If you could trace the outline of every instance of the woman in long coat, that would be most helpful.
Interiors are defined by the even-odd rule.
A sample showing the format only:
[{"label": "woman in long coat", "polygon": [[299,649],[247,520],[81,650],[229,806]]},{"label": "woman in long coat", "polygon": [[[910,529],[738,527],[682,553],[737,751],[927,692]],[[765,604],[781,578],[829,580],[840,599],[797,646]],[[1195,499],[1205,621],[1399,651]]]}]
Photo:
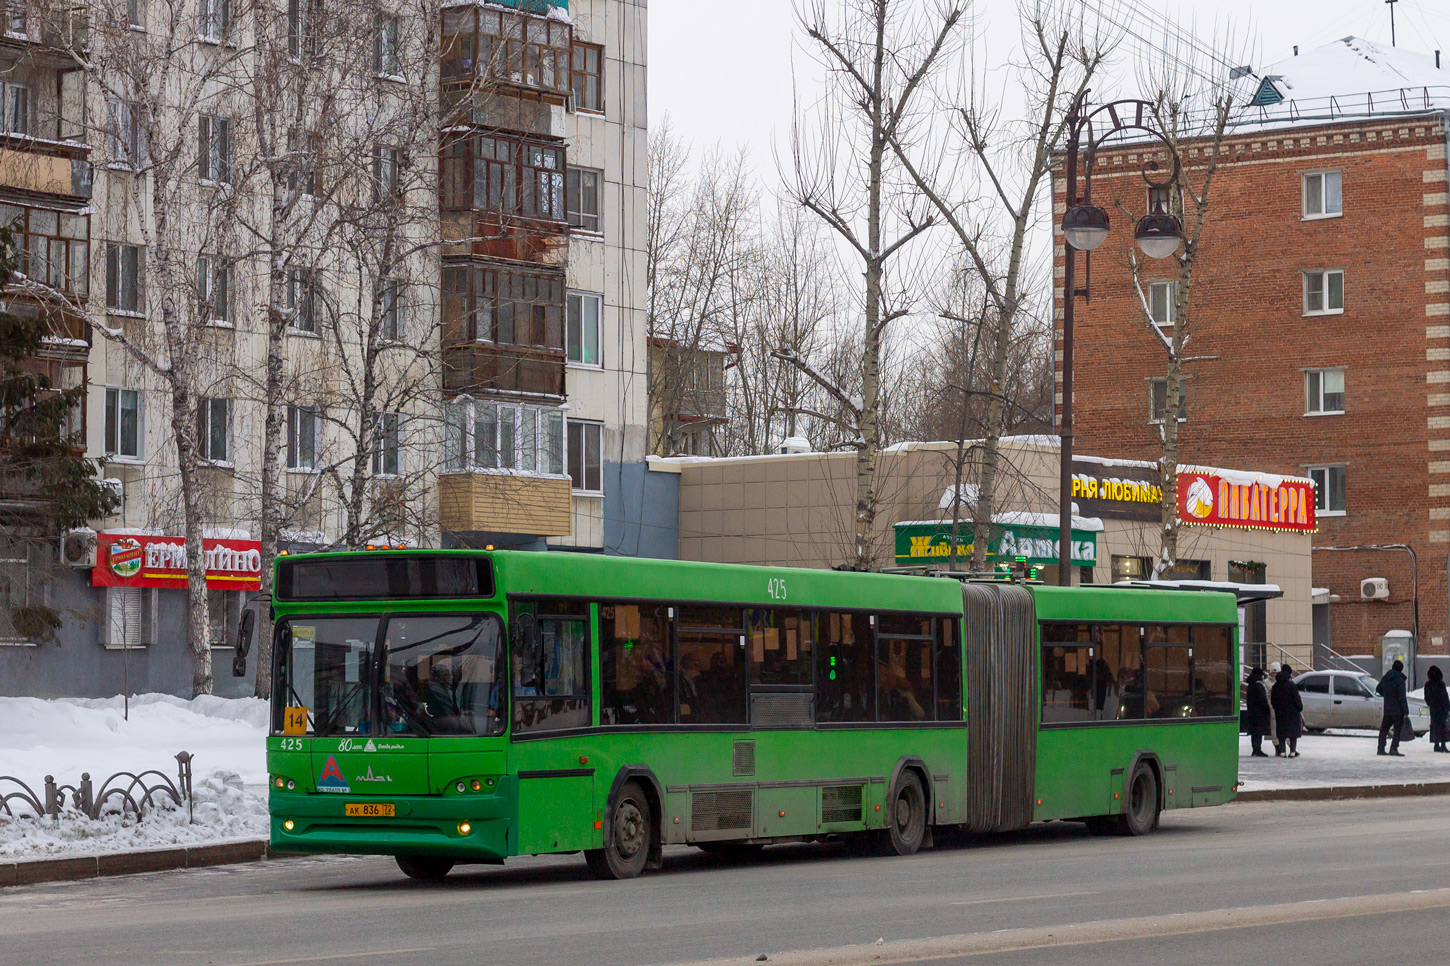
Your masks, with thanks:
[{"label": "woman in long coat", "polygon": [[1297,740],[1302,733],[1302,700],[1298,690],[1292,679],[1292,668],[1285,664],[1276,675],[1276,681],[1271,690],[1270,698],[1276,725],[1276,756],[1286,756],[1285,746],[1289,757],[1298,757]]},{"label": "woman in long coat", "polygon": [[1424,698],[1430,712],[1430,736],[1435,752],[1450,752],[1446,742],[1450,740],[1450,697],[1443,673],[1439,667],[1431,665],[1427,673],[1427,682],[1424,688]]},{"label": "woman in long coat", "polygon": [[1250,670],[1246,688],[1246,723],[1252,746],[1252,756],[1268,757],[1262,749],[1262,740],[1265,734],[1271,731],[1272,723],[1272,711],[1267,690],[1263,683],[1264,673],[1262,668],[1256,666]]}]

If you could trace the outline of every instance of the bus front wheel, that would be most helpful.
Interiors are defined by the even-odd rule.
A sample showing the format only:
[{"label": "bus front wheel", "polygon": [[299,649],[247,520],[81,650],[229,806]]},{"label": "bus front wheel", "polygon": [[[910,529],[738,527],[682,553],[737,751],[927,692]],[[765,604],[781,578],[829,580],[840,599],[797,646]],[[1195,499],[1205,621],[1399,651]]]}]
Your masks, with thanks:
[{"label": "bus front wheel", "polygon": [[882,854],[908,856],[917,852],[924,838],[926,826],[925,794],[919,777],[913,771],[907,771],[903,774],[895,799],[890,806],[886,830],[880,834],[879,845]]},{"label": "bus front wheel", "polygon": [[1134,771],[1128,785],[1128,794],[1123,813],[1117,816],[1117,831],[1124,836],[1141,836],[1151,831],[1158,823],[1159,809],[1158,783],[1154,772],[1148,765],[1140,763]]},{"label": "bus front wheel", "polygon": [[439,881],[445,878],[456,862],[451,858],[432,856],[408,856],[400,855],[395,857],[400,870],[410,878],[425,881]]},{"label": "bus front wheel", "polygon": [[636,877],[643,871],[648,857],[653,835],[650,805],[639,783],[631,781],[623,784],[615,803],[604,848],[585,850],[586,863],[595,876],[602,879],[624,879]]}]

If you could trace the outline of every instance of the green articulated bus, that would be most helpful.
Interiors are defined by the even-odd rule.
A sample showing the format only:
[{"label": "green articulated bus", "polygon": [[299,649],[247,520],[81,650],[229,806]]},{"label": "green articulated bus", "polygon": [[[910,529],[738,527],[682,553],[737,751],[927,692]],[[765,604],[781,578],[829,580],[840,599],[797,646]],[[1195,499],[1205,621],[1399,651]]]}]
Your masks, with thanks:
[{"label": "green articulated bus", "polygon": [[[1235,796],[1238,755],[1236,604],[1233,594],[1110,588],[1059,588],[1030,584],[531,552],[376,551],[285,556],[277,560],[274,598],[272,734],[268,739],[272,849],[279,852],[389,854],[410,877],[438,879],[459,863],[500,863],[511,855],[582,852],[597,876],[624,879],[658,866],[665,844],[740,851],[772,843],[840,839],[887,853],[912,854],[942,825],[994,832],[1054,819],[1085,821],[1093,831],[1144,834],[1155,827],[1161,810],[1221,804]],[[244,662],[255,622],[244,617],[237,659]]]}]

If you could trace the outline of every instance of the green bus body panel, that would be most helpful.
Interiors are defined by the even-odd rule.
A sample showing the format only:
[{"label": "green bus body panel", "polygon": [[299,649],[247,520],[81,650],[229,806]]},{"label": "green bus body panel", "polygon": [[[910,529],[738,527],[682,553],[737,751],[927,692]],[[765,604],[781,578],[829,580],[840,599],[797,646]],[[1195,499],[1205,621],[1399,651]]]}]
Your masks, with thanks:
[{"label": "green bus body panel", "polygon": [[[373,738],[377,744],[407,744],[406,750],[339,751],[339,738],[268,738],[273,848],[279,851],[450,855],[462,861],[494,861],[513,855],[600,848],[609,794],[624,769],[647,769],[658,785],[661,835],[665,844],[729,839],[805,837],[883,827],[889,785],[908,756],[925,766],[930,821],[941,825],[967,821],[968,732],[963,723],[761,730],[738,728],[599,729],[599,653],[591,648],[592,723],[597,727],[550,737]],[[850,609],[962,615],[962,587],[951,579],[543,553],[492,552],[497,591],[492,599],[273,604],[275,617],[355,613],[493,611],[507,617],[508,598],[550,596],[603,600],[713,601],[755,606]],[[1118,813],[1127,769],[1141,752],[1154,755],[1165,772],[1164,805],[1171,808],[1228,801],[1237,782],[1237,727],[1232,722],[1202,722],[1039,729],[1036,820]],[[1031,586],[1039,620],[1131,620],[1237,624],[1236,604],[1229,594]],[[315,791],[330,753],[350,785],[348,794]],[[344,817],[345,803],[392,803],[397,813],[390,819]],[[754,743],[754,774],[735,774],[736,742]],[[590,608],[590,638],[597,644],[598,606]],[[392,781],[356,782],[369,770]],[[276,788],[276,777],[295,783],[295,789]]]}]

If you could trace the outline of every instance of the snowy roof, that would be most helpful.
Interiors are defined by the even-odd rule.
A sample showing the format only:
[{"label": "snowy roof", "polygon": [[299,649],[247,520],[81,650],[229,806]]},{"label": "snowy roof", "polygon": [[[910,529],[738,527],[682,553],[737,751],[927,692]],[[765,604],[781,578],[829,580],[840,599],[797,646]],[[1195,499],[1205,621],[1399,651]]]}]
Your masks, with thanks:
[{"label": "snowy roof", "polygon": [[1123,580],[1115,582],[1112,586],[1145,589],[1163,589],[1220,592],[1231,592],[1235,594],[1240,604],[1276,599],[1283,596],[1282,588],[1274,584],[1248,584],[1226,581],[1194,580]]},{"label": "snowy roof", "polygon": [[[1054,528],[1059,527],[1059,516],[1056,512],[1048,513],[1028,511],[1006,511],[998,513],[994,513],[992,517],[994,523],[1012,526],[1028,526]],[[1076,530],[1094,532],[1101,532],[1105,529],[1101,519],[1096,517],[1083,517],[1074,513],[1071,518],[1071,527]],[[951,519],[937,519],[935,520],[907,520],[899,521],[893,526],[938,526],[951,523]],[[968,516],[963,518],[962,526],[970,526],[972,520]]]},{"label": "snowy roof", "polygon": [[1241,119],[1241,125],[1277,125],[1391,114],[1423,113],[1436,110],[1450,110],[1450,69],[1436,69],[1434,56],[1403,48],[1389,47],[1351,35],[1253,71],[1257,84],[1250,106]]}]

